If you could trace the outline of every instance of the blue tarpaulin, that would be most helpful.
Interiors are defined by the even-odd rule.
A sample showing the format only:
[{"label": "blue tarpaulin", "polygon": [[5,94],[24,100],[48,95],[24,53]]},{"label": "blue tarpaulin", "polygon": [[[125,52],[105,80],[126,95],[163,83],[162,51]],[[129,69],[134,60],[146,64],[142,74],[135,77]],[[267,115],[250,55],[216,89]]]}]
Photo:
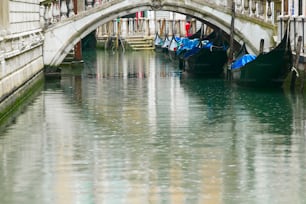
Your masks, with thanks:
[{"label": "blue tarpaulin", "polygon": [[231,69],[235,69],[239,68],[252,61],[256,59],[256,56],[251,54],[245,54],[245,55],[233,62],[231,66]]},{"label": "blue tarpaulin", "polygon": [[210,49],[213,45],[213,43],[206,40],[201,42],[202,43],[202,47],[198,46],[194,46],[194,47],[184,54],[184,58],[188,58],[188,57],[193,55],[197,53],[202,49]]},{"label": "blue tarpaulin", "polygon": [[182,51],[186,50],[190,50],[194,47],[198,45],[200,40],[198,39],[191,39],[193,40],[186,38],[181,38],[181,40],[179,42],[179,46],[176,53],[177,53],[178,56]]}]

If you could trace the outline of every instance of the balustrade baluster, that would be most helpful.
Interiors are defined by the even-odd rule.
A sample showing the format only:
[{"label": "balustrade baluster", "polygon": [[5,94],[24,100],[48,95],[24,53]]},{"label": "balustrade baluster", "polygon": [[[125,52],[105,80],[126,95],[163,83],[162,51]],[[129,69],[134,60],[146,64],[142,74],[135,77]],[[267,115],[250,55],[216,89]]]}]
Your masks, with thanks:
[{"label": "balustrade baluster", "polygon": [[263,6],[263,1],[261,0],[257,2],[258,4],[258,15],[262,18],[264,13]]},{"label": "balustrade baluster", "polygon": [[52,23],[54,23],[58,22],[60,18],[60,14],[59,3],[57,2],[53,2],[53,7],[52,11],[53,21]]},{"label": "balustrade baluster", "polygon": [[271,0],[268,0],[268,4],[267,13],[268,18],[271,18],[272,14],[271,4]]},{"label": "balustrade baluster", "polygon": [[43,6],[45,7],[44,14],[44,18],[45,26],[49,25],[50,21],[49,22],[50,18],[49,20],[50,7],[52,6],[48,5]]},{"label": "balustrade baluster", "polygon": [[87,5],[86,3],[86,9],[88,9],[92,8],[92,6],[93,0],[86,0]]},{"label": "balustrade baluster", "polygon": [[236,9],[237,11],[241,11],[242,10],[241,7],[241,2],[242,4],[241,0],[236,0],[236,4],[234,5],[236,5]]},{"label": "balustrade baluster", "polygon": [[246,13],[249,13],[249,0],[244,0],[244,9]]},{"label": "balustrade baluster", "polygon": [[40,23],[41,27],[44,27],[45,25],[45,18],[44,18],[46,7],[44,5],[40,5]]},{"label": "balustrade baluster", "polygon": [[180,19],[176,21],[178,22],[177,26],[177,32],[181,38],[182,34],[182,24],[181,26],[182,21]]},{"label": "balustrade baluster", "polygon": [[102,1],[100,0],[94,0],[94,7],[96,7],[102,4]]},{"label": "balustrade baluster", "polygon": [[133,34],[133,18],[129,18],[129,34]]},{"label": "balustrade baluster", "polygon": [[68,10],[66,0],[62,0],[61,3],[60,11],[61,15],[61,20],[62,20],[67,18]]},{"label": "balustrade baluster", "polygon": [[251,1],[251,5],[252,15],[254,15],[255,17],[256,13],[256,1],[254,0]]},{"label": "balustrade baluster", "polygon": [[73,0],[70,0],[68,5],[69,13],[69,17],[71,17],[75,15],[74,8],[74,4]]}]

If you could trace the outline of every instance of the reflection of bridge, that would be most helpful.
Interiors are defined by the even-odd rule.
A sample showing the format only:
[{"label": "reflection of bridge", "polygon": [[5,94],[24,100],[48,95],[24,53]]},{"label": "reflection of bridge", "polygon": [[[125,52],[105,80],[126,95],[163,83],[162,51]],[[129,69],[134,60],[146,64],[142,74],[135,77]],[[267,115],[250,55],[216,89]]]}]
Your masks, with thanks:
[{"label": "reflection of bridge", "polygon": [[[86,10],[78,14],[62,20],[49,26],[45,30],[44,53],[44,61],[45,65],[55,66],[59,65],[77,42],[100,26],[119,17],[134,13],[138,11],[151,10],[163,10],[172,11],[189,15],[197,19],[202,21],[212,27],[217,27],[230,34],[231,21],[232,17],[231,10],[231,1],[225,0],[205,0],[185,0],[181,1],[173,0],[110,0],[103,3],[100,1],[95,1],[95,7]],[[281,6],[269,0],[257,1],[252,0],[248,1],[236,1],[235,35],[235,39],[238,43],[244,41],[251,52],[257,53],[259,49],[259,43],[261,39],[265,39],[265,49],[268,49],[274,45],[273,36],[277,35],[276,31],[275,20],[276,16],[274,10]],[[64,9],[63,15],[67,15],[67,9]],[[150,20],[145,23],[151,24]],[[152,30],[151,34],[156,32]]]}]

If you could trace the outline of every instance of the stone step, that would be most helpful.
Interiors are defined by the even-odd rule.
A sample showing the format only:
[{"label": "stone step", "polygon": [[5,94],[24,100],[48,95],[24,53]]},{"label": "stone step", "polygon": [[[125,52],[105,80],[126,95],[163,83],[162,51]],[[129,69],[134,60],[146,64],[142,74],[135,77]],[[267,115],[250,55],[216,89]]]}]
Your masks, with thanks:
[{"label": "stone step", "polygon": [[151,37],[135,36],[131,36],[125,39],[125,40],[130,47],[134,50],[144,50],[148,49],[150,50],[154,49],[153,44],[153,38]]},{"label": "stone step", "polygon": [[145,50],[154,50],[154,47],[144,47],[142,48],[134,48],[132,49],[136,51]]}]

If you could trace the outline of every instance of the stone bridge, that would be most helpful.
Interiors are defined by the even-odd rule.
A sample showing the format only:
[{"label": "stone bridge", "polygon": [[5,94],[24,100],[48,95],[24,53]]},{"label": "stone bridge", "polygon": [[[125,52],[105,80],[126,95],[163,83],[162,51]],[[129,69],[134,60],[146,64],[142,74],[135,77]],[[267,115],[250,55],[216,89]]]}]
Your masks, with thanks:
[{"label": "stone bridge", "polygon": [[[45,35],[43,52],[44,64],[50,66],[56,66],[60,65],[66,55],[70,52],[74,45],[87,35],[102,25],[116,18],[141,11],[152,10],[160,10],[171,11],[188,15],[209,25],[214,28],[215,27],[222,29],[226,33],[230,35],[232,14],[232,0],[109,0],[104,2],[97,1],[98,5],[84,11],[74,16],[65,18],[56,23],[50,25],[44,30]],[[275,41],[273,37],[277,35],[277,30],[275,22],[276,16],[275,11],[281,6],[271,0],[264,0],[260,1],[252,0],[237,0],[235,4],[235,31],[234,40],[240,43],[245,42],[248,48],[251,53],[257,54],[259,50],[259,43],[261,39],[265,39],[265,50],[269,49],[275,45]]]}]

